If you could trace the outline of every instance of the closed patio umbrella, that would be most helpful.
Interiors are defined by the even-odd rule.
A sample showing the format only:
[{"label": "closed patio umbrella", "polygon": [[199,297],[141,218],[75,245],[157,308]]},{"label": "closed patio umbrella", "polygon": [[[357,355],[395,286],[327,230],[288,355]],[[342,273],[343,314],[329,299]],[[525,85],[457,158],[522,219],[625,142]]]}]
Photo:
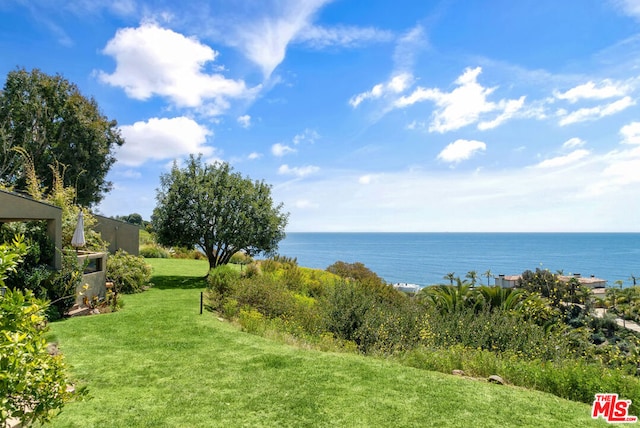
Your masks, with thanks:
[{"label": "closed patio umbrella", "polygon": [[80,209],[78,216],[77,224],[71,241],[71,245],[76,248],[76,251],[78,251],[78,248],[86,245],[84,230],[84,224],[83,213]]}]

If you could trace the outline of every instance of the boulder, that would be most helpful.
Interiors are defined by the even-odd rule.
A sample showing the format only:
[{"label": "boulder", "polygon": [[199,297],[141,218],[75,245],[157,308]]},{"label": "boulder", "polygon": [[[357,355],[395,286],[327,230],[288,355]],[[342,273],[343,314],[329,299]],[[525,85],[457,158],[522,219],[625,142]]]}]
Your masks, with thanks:
[{"label": "boulder", "polygon": [[488,382],[493,383],[499,384],[500,385],[504,385],[505,383],[505,381],[500,376],[496,375],[492,375],[488,377]]}]

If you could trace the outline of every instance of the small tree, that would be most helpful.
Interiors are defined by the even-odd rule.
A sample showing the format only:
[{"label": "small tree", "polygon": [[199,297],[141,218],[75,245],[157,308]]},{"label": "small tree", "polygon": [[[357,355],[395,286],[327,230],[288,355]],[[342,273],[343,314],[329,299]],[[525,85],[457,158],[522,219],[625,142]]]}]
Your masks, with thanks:
[{"label": "small tree", "polygon": [[453,283],[456,277],[455,274],[455,272],[449,272],[442,278],[445,279],[446,279],[450,281],[450,285],[453,286]]},{"label": "small tree", "polygon": [[493,275],[492,271],[489,269],[483,273],[483,277],[484,275],[487,279],[487,286],[490,286],[490,280]]},{"label": "small tree", "polygon": [[283,204],[275,205],[271,197],[271,187],[261,181],[253,181],[234,172],[227,163],[216,163],[212,165],[203,163],[201,155],[197,157],[191,155],[184,168],[179,168],[175,162],[170,173],[161,175],[161,186],[157,193],[157,205],[151,218],[160,244],[169,246],[198,247],[206,254],[211,268],[226,264],[236,252],[241,251],[252,257],[261,253],[271,253],[275,251],[279,242],[285,235],[284,231],[289,215],[281,212]]},{"label": "small tree", "polygon": [[471,283],[471,288],[475,287],[476,284],[478,279],[478,275],[476,271],[475,270],[471,270],[464,276],[469,279]]}]

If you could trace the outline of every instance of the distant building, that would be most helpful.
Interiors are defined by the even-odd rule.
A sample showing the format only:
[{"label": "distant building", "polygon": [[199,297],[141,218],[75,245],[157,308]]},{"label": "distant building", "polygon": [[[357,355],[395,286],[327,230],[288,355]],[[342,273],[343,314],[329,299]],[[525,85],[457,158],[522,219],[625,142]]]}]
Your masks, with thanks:
[{"label": "distant building", "polygon": [[97,221],[93,229],[101,235],[102,239],[109,243],[109,252],[113,254],[121,249],[132,255],[139,256],[139,235],[140,227],[132,224],[99,215],[93,214]]},{"label": "distant building", "polygon": [[603,279],[597,278],[593,275],[589,277],[583,277],[578,273],[570,276],[562,275],[558,276],[558,279],[563,282],[569,282],[573,278],[577,279],[580,285],[586,286],[592,289],[599,288],[605,288],[607,281]]},{"label": "distant building", "polygon": [[[578,273],[573,275],[559,275],[558,278],[561,282],[567,283],[572,279],[576,278],[581,286],[586,286],[594,290],[606,288],[607,281],[600,278],[596,278],[593,274],[589,277],[583,277]],[[495,277],[495,286],[499,286],[503,288],[513,288],[517,287],[520,279],[521,279],[521,275],[501,275]]]},{"label": "distant building", "polygon": [[495,277],[495,285],[504,288],[514,288],[518,286],[518,282],[521,278],[521,275],[507,275],[501,274]]}]

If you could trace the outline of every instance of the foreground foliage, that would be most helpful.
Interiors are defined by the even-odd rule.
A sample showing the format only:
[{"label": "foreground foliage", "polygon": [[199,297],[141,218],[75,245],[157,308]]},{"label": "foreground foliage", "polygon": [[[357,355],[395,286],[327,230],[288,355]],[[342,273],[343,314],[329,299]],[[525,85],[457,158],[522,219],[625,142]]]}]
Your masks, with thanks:
[{"label": "foreground foliage", "polygon": [[[7,290],[5,296],[0,299],[0,392],[0,425],[4,427],[8,418],[17,418],[24,424],[30,424],[36,421],[46,422],[68,402],[83,394],[68,391],[67,386],[69,382],[61,356],[49,354],[44,336],[46,329],[45,312],[49,303],[36,298],[31,291]],[[26,249],[18,238],[12,246],[0,245],[0,252],[2,263],[0,267],[0,287],[7,272],[15,269]]]}]

